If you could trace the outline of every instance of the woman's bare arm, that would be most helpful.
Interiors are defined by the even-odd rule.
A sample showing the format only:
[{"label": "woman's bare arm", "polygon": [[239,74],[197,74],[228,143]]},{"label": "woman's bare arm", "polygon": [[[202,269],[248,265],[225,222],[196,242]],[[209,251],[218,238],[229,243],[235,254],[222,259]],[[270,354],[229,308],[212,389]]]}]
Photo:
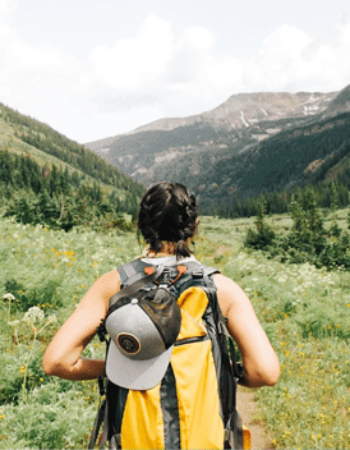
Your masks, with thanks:
[{"label": "woman's bare arm", "polygon": [[228,318],[228,329],[237,344],[242,356],[244,371],[244,378],[242,384],[249,387],[272,386],[278,381],[280,374],[280,368],[278,358],[269,341],[256,315],[249,299],[242,289],[234,282],[230,279],[222,275],[218,274],[214,276],[218,291],[218,299],[223,315]]},{"label": "woman's bare arm", "polygon": [[105,274],[98,279],[87,292],[75,310],[59,330],[47,348],[42,361],[43,368],[46,374],[51,375],[55,375],[65,379],[76,380],[93,379],[104,373],[104,360],[97,360],[81,357],[82,352],[86,346],[96,334],[96,328],[100,325],[101,319],[105,318],[108,310],[110,297],[120,290],[120,286],[118,274],[115,270]]}]

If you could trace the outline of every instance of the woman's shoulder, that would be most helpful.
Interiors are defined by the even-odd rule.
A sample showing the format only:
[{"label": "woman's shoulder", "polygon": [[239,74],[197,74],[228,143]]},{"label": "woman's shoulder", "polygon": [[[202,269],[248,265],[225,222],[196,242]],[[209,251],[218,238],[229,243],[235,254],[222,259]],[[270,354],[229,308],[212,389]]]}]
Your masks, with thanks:
[{"label": "woman's shoulder", "polygon": [[221,308],[224,315],[226,315],[231,308],[235,306],[241,305],[241,307],[244,307],[251,303],[249,299],[241,287],[235,282],[231,279],[219,273],[213,275],[217,291],[218,300]]},{"label": "woman's shoulder", "polygon": [[99,285],[100,289],[102,290],[105,295],[104,296],[108,301],[111,296],[120,291],[121,286],[120,281],[119,274],[118,270],[113,270],[103,274],[95,283]]}]

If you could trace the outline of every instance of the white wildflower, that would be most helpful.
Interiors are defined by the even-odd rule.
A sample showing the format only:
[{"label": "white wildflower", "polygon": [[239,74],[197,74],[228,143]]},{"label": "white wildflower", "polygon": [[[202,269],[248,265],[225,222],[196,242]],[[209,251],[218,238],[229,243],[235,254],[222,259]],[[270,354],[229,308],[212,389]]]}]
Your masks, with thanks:
[{"label": "white wildflower", "polygon": [[3,295],[3,299],[15,300],[15,297],[10,293],[5,294]]},{"label": "white wildflower", "polygon": [[57,316],[55,315],[50,315],[48,318],[48,323],[53,323],[57,321]]},{"label": "white wildflower", "polygon": [[15,320],[11,322],[8,322],[9,325],[15,327],[13,328],[17,328],[19,326],[20,322],[19,320]]},{"label": "white wildflower", "polygon": [[45,316],[44,312],[38,307],[34,306],[35,307],[31,307],[25,314],[22,320],[31,324],[33,324],[38,321],[39,322],[43,320]]}]

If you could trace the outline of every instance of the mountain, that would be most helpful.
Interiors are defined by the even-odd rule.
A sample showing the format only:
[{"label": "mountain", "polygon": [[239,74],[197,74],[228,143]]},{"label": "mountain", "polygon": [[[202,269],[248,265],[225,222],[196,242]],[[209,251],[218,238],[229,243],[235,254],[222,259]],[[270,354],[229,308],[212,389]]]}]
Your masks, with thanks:
[{"label": "mountain", "polygon": [[233,95],[224,103],[211,111],[181,119],[162,119],[139,128],[129,133],[85,144],[86,146],[119,168],[135,180],[146,186],[161,180],[177,181],[188,185],[199,197],[202,208],[207,211],[211,203],[222,205],[234,196],[241,199],[259,194],[263,190],[286,189],[315,180],[321,172],[325,176],[324,169],[338,163],[339,155],[347,156],[348,112],[350,108],[350,85],[340,92],[324,93],[258,93]]}]

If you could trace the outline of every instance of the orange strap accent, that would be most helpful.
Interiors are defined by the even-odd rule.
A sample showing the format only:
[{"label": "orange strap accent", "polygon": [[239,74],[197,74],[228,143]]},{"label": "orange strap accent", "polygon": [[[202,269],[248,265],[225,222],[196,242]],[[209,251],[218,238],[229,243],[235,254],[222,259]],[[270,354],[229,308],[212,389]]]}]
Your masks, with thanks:
[{"label": "orange strap accent", "polygon": [[145,271],[146,275],[150,275],[154,273],[155,269],[153,265],[152,267],[145,267],[144,269],[144,273]]},{"label": "orange strap accent", "polygon": [[[170,283],[173,284],[177,281],[178,281],[181,276],[188,270],[188,267],[186,266],[179,265],[178,267],[177,265],[178,274],[175,279]],[[148,275],[150,275],[154,273],[155,268],[153,267],[146,267],[145,269],[144,267],[144,272]],[[159,284],[159,282],[155,280],[154,281],[155,284]]]},{"label": "orange strap accent", "polygon": [[178,281],[181,276],[189,269],[187,268],[189,267],[180,265],[178,267],[177,265],[178,272],[178,274],[177,277],[170,283],[173,284],[177,281]]}]

